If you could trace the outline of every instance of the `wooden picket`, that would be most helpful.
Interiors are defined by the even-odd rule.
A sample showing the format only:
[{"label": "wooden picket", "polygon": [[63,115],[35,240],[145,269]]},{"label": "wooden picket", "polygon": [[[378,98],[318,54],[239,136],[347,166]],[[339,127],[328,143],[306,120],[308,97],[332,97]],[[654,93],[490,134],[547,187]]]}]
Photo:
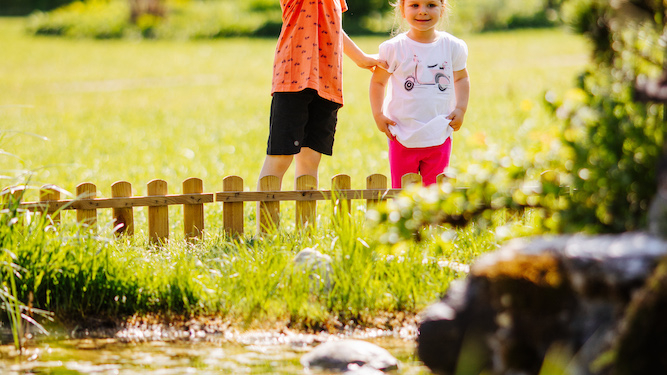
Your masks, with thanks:
[{"label": "wooden picket", "polygon": [[168,190],[167,181],[157,179],[149,182],[147,188],[148,196],[155,197],[156,201],[163,203],[159,205],[149,206],[148,211],[148,216],[149,236],[151,243],[161,243],[168,240],[169,234],[168,200],[159,198],[168,195]]},{"label": "wooden picket", "polygon": [[[203,203],[200,202],[196,203],[184,204],[183,214],[184,212],[184,236],[191,242],[198,238],[202,238],[204,230],[204,207]],[[191,178],[183,182],[183,193],[188,194],[199,194],[203,193],[203,183],[201,179],[195,178]]]},{"label": "wooden picket", "polygon": [[[97,210],[93,208],[93,209],[77,209],[77,221],[82,224],[88,226],[94,226],[97,222]],[[84,200],[92,199],[96,198],[97,189],[95,185],[91,183],[82,183],[76,186],[76,195]]]},{"label": "wooden picket", "polygon": [[[131,207],[113,207],[113,218],[117,228],[115,232],[117,236],[125,235],[132,236],[134,233],[134,215]],[[128,198],[132,196],[132,192],[131,183],[124,181],[118,181],[112,185],[111,189],[113,198]]]},{"label": "wooden picket", "polygon": [[[228,235],[242,235],[244,232],[244,202],[223,202],[223,224],[225,231]],[[237,176],[228,176],[223,181],[223,191],[229,193],[239,193],[243,192],[243,179]]]},{"label": "wooden picket", "polygon": [[[54,185],[45,185],[40,188],[40,202],[56,201],[60,200],[61,194],[60,190]],[[50,215],[54,223],[56,224],[60,222],[60,211],[49,207],[46,211],[47,214]]]},{"label": "wooden picket", "polygon": [[[369,207],[396,196],[402,190],[387,188],[387,176],[375,174],[366,178],[366,189],[359,190],[351,189],[351,178],[346,175],[336,175],[331,182],[331,190],[318,190],[316,178],[309,176],[302,176],[296,179],[296,191],[280,191],[280,180],[274,176],[267,176],[261,179],[256,192],[244,191],[243,179],[237,176],[224,177],[222,192],[205,194],[202,179],[190,178],[182,183],[182,194],[169,195],[167,181],[156,179],[147,183],[147,196],[133,196],[131,183],[120,180],[111,186],[111,198],[97,198],[97,186],[91,183],[82,183],[76,186],[77,198],[61,200],[61,189],[53,185],[41,186],[38,202],[25,202],[26,186],[16,186],[5,188],[2,192],[3,201],[10,199],[20,203],[20,208],[47,213],[55,223],[60,222],[60,210],[75,210],[78,222],[95,230],[98,210],[112,208],[116,236],[132,236],[135,231],[133,207],[148,207],[148,233],[150,242],[157,245],[166,243],[170,236],[168,206],[180,204],[183,208],[184,235],[187,241],[193,242],[202,239],[205,233],[204,204],[218,202],[223,202],[223,230],[232,237],[244,234],[244,202],[257,202],[257,230],[260,234],[270,232],[280,227],[280,201],[296,201],[296,227],[301,228],[315,223],[317,215],[317,200],[332,200],[334,212],[339,215],[350,214],[352,200],[366,200]],[[413,173],[403,176],[403,186],[421,182],[421,176]]]}]

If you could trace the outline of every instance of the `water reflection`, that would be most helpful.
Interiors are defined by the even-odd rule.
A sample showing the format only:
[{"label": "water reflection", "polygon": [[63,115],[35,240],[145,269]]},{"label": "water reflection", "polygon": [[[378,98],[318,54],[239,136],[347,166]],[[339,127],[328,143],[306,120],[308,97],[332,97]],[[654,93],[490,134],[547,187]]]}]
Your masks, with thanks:
[{"label": "water reflection", "polygon": [[[184,374],[274,374],[278,375],[295,374],[306,374],[299,361],[302,355],[323,340],[320,336],[301,335],[300,339],[280,339],[281,335],[265,335],[261,338],[252,336],[233,341],[224,338],[203,340],[198,342],[186,341],[165,342],[129,343],[116,339],[97,339],[63,340],[42,343],[28,348],[22,356],[17,356],[12,346],[0,346],[0,373],[12,375],[37,374],[84,374],[115,375],[146,374],[161,375]],[[414,340],[398,337],[362,338],[384,348],[401,361],[402,367],[397,373],[414,375],[431,373],[414,356]],[[310,371],[311,375],[324,375],[330,373],[321,371]]]}]

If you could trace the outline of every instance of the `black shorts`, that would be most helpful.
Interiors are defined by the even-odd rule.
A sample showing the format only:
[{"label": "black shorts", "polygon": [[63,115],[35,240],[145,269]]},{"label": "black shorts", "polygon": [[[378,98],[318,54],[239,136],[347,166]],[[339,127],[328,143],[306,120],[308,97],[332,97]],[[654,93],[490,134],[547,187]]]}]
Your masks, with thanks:
[{"label": "black shorts", "polygon": [[315,89],[307,89],[299,92],[275,92],[272,99],[270,121],[270,132],[268,140],[267,155],[293,155],[299,153],[302,147],[307,147],[326,155],[332,155],[333,144],[337,121],[337,112],[343,105],[321,98]]}]

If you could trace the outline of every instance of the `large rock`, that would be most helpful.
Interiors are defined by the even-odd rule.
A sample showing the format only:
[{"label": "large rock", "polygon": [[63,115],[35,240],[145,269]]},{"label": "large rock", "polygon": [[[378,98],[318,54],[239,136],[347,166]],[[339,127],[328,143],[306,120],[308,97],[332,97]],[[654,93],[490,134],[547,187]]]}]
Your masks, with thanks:
[{"label": "large rock", "polygon": [[647,282],[644,288],[637,292],[632,301],[622,322],[619,337],[614,341],[615,354],[613,366],[614,373],[620,375],[651,374],[667,374],[667,307],[667,262],[663,261]]},{"label": "large rock", "polygon": [[418,356],[434,373],[442,374],[465,373],[478,373],[483,369],[496,374],[538,374],[548,353],[569,353],[568,363],[573,374],[600,374],[618,367],[611,361],[605,362],[602,354],[612,349],[618,350],[619,328],[628,324],[621,324],[634,292],[640,289],[667,252],[667,242],[644,233],[589,237],[580,235],[512,241],[498,251],[484,255],[473,264],[467,279],[453,283],[443,299],[426,310],[423,314],[419,329],[418,344]]},{"label": "large rock", "polygon": [[316,347],[301,358],[301,363],[306,369],[315,368],[345,372],[352,372],[355,374],[368,374],[398,369],[398,361],[386,350],[374,344],[362,340],[346,339],[347,340],[332,341],[326,342]]}]

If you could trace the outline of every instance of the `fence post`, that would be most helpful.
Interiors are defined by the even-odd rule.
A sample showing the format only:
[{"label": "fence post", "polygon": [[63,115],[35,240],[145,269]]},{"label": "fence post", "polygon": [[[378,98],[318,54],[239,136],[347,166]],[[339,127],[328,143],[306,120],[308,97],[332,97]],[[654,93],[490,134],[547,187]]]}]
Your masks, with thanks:
[{"label": "fence post", "polygon": [[54,185],[49,184],[43,185],[40,189],[40,202],[43,202],[45,205],[45,213],[50,216],[54,224],[60,223],[61,219],[60,212],[52,208],[49,204],[50,201],[55,201],[60,200],[60,190]]},{"label": "fence post", "polygon": [[[184,211],[184,232],[186,240],[192,242],[196,239],[203,240],[204,222],[204,206],[202,202],[198,204],[184,204],[183,213]],[[183,182],[183,194],[188,194],[203,193],[203,181],[198,178],[189,178]]]},{"label": "fence post", "polygon": [[[302,228],[309,224],[313,225],[316,217],[316,201],[296,201],[296,224],[297,228]],[[309,175],[302,175],[296,179],[296,190],[317,190],[317,178]]]},{"label": "fence post", "polygon": [[[223,223],[225,232],[230,236],[243,235],[244,229],[244,202],[223,202]],[[229,176],[223,179],[223,192],[243,192],[243,179],[238,176]]]},{"label": "fence post", "polygon": [[343,215],[343,212],[345,212],[349,215],[351,212],[351,199],[345,199],[341,198],[338,194],[341,190],[347,190],[351,189],[351,179],[349,175],[340,174],[332,177],[332,189],[333,197],[335,201],[334,210],[334,215]]},{"label": "fence post", "polygon": [[[113,217],[114,225],[116,228],[115,232],[116,236],[126,235],[129,236],[133,236],[134,232],[134,222],[133,207],[123,207],[121,208],[113,208]],[[127,198],[132,196],[132,188],[130,183],[125,181],[118,181],[111,185],[111,193],[113,198]]]},{"label": "fence post", "polygon": [[18,186],[12,186],[4,188],[2,193],[3,195],[3,203],[7,204],[8,203],[14,204],[14,205],[19,203],[24,200],[24,196],[27,189],[27,185],[20,185]]},{"label": "fence post", "polygon": [[[366,189],[378,189],[387,190],[387,177],[381,174],[374,174],[367,177],[366,182]],[[369,209],[373,206],[377,204],[381,201],[381,194],[378,194],[378,198],[371,199],[367,199],[367,209]]]},{"label": "fence post", "polygon": [[[160,244],[165,242],[169,236],[169,228],[168,207],[165,200],[156,199],[155,203],[159,204],[161,203],[164,205],[149,206],[148,214],[149,228],[149,236],[151,244]],[[164,196],[168,194],[168,190],[167,181],[156,179],[149,182],[147,186],[148,196]]]},{"label": "fence post", "polygon": [[416,184],[421,184],[422,182],[422,176],[416,173],[409,173],[402,176],[401,183],[402,188],[406,188],[411,185]]},{"label": "fence post", "polygon": [[[94,226],[97,221],[97,209],[77,209],[77,221],[82,224],[86,226]],[[76,186],[76,192],[77,198],[82,199],[92,199],[96,198],[97,189],[95,184],[89,183],[82,183]]]},{"label": "fence post", "polygon": [[[269,202],[263,201],[259,201],[257,207],[257,226],[258,233],[266,233],[273,228],[277,229],[279,227],[280,205],[280,201],[273,201]],[[276,176],[265,176],[259,180],[258,187],[259,191],[280,191],[280,179]]]}]

